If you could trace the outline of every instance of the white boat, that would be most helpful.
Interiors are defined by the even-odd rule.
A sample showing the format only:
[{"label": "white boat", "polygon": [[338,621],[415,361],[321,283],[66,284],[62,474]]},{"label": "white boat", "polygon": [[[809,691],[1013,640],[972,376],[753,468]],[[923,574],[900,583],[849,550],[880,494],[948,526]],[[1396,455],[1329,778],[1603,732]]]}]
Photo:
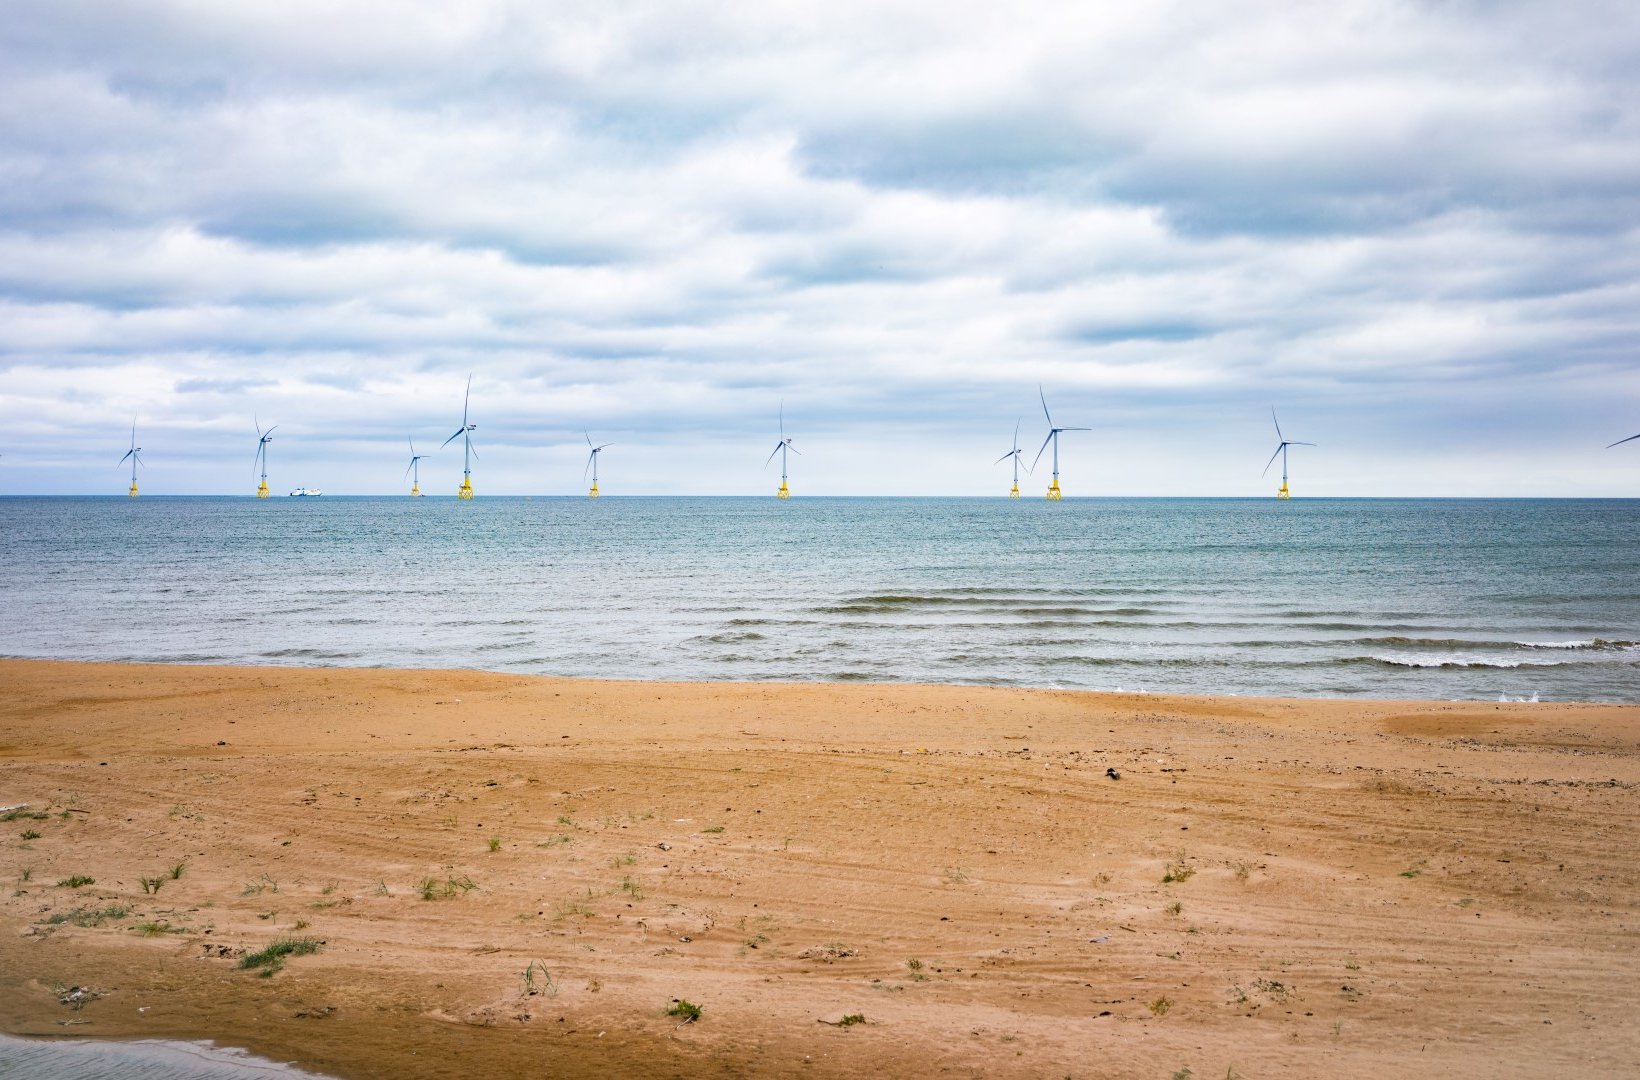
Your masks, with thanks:
[{"label": "white boat", "polygon": [[289,492],[289,497],[317,497],[323,495],[322,490],[315,488],[300,487]]}]

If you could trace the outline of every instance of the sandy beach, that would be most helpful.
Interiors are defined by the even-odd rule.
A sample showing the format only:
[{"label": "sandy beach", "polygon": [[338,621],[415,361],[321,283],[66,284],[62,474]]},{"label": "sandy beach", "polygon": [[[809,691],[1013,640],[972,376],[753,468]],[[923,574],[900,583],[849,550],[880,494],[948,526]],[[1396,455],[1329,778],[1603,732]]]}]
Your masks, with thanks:
[{"label": "sandy beach", "polygon": [[[0,660],[0,799],[7,889],[0,907],[0,1030],[15,1034],[211,1039],[340,1077],[481,1075],[1154,1077],[1635,1075],[1639,1070],[1640,706],[1276,700],[852,684],[791,685],[577,681],[467,672],[119,665]],[[279,939],[308,942],[314,950],[242,966]],[[678,1001],[700,1006],[698,1021],[668,1013]]]}]

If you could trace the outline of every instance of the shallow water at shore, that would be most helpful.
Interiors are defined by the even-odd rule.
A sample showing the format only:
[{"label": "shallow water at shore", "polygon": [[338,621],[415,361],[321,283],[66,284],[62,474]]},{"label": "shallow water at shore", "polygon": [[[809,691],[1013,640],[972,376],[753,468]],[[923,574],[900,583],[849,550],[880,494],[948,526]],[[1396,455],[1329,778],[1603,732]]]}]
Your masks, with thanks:
[{"label": "shallow water at shore", "polygon": [[142,499],[0,499],[0,554],[10,571],[0,583],[0,654],[94,660],[475,668],[524,673],[631,678],[908,681],[1262,695],[1640,701],[1640,500],[1091,500],[646,498],[642,499],[277,499],[148,497]]},{"label": "shallow water at shore", "polygon": [[110,1041],[82,1038],[26,1039],[0,1034],[0,1076],[57,1080],[304,1080],[324,1080],[320,1075],[210,1043],[161,1040]]}]

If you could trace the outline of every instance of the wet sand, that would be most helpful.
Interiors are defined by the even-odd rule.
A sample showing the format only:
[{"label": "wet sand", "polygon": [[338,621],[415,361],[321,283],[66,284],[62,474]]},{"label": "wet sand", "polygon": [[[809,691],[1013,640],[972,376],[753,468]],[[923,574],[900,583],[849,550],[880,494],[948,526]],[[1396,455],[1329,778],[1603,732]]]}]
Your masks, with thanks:
[{"label": "wet sand", "polygon": [[[212,1040],[338,1077],[437,1076],[462,1068],[496,1075],[1149,1077],[1634,1075],[1640,1072],[1639,912],[1640,706],[1270,700],[904,686],[620,683],[457,672],[115,665],[0,660],[0,797],[6,890],[0,903],[0,1031]],[[266,978],[240,963],[281,937],[317,943]],[[675,998],[700,1005],[697,1023],[666,1014]]]}]

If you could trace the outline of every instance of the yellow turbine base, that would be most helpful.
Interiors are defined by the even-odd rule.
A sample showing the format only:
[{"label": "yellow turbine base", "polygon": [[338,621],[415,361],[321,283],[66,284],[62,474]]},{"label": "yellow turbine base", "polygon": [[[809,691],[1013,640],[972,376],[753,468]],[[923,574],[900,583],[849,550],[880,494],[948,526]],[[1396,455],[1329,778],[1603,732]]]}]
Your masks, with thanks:
[{"label": "yellow turbine base", "polygon": [[421,496],[419,489],[419,484],[413,483],[412,491],[409,494],[413,497],[417,497]]},{"label": "yellow turbine base", "polygon": [[598,486],[595,482],[591,487],[588,493],[588,497],[594,499],[599,498],[599,490]]},{"label": "yellow turbine base", "polygon": [[260,499],[265,499],[270,497],[270,492],[265,481],[260,484],[255,496]]},{"label": "yellow turbine base", "polygon": [[470,478],[464,476],[463,483],[458,491],[458,498],[462,500],[470,500],[475,496],[470,482]]},{"label": "yellow turbine base", "polygon": [[1015,483],[1010,492],[1010,498],[1020,498],[1021,496],[1017,483]]},{"label": "yellow turbine base", "polygon": [[1057,501],[1062,499],[1062,494],[1056,478],[1050,485],[1046,495],[1047,500]]},{"label": "yellow turbine base", "polygon": [[787,483],[783,481],[781,486],[777,492],[777,498],[782,499],[789,499],[791,496]]},{"label": "yellow turbine base", "polygon": [[1281,500],[1285,500],[1290,498],[1289,488],[1285,482],[1278,491],[1276,497]]},{"label": "yellow turbine base", "polygon": [[135,498],[139,496],[139,492],[137,484],[133,482],[128,491],[128,497]]}]

